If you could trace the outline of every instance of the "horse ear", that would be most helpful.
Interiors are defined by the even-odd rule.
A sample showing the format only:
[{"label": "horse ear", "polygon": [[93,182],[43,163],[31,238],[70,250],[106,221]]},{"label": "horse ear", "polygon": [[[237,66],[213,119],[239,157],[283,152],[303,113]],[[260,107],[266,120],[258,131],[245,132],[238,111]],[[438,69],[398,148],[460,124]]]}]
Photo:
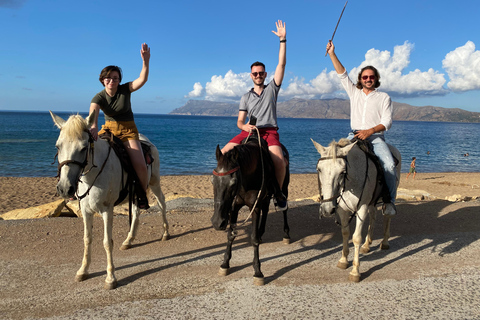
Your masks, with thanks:
[{"label": "horse ear", "polygon": [[94,123],[97,115],[96,114],[96,110],[94,109],[86,119],[88,126],[89,127],[91,127]]},{"label": "horse ear", "polygon": [[216,158],[218,162],[219,160],[223,155],[220,148],[219,149],[219,145],[217,143],[216,154]]},{"label": "horse ear", "polygon": [[320,155],[324,156],[322,155],[326,154],[326,148],[325,148],[321,145],[315,141],[311,138],[311,140],[313,143],[316,149],[320,154]]},{"label": "horse ear", "polygon": [[51,111],[49,110],[51,116],[55,125],[60,129],[62,129],[63,125],[67,122],[65,120],[60,117],[56,115]]},{"label": "horse ear", "polygon": [[356,140],[355,142],[348,145],[344,147],[339,149],[337,156],[346,156],[349,152],[355,145],[357,142]]}]

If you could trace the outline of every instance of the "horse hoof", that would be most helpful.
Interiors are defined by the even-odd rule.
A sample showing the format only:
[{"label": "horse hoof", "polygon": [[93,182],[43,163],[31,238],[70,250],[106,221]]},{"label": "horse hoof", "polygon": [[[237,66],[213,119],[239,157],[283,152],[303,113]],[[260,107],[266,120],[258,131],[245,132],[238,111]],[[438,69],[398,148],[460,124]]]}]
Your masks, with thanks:
[{"label": "horse hoof", "polygon": [[109,283],[106,282],[104,286],[104,289],[107,290],[112,290],[117,288],[117,281],[113,281],[115,282]]},{"label": "horse hoof", "polygon": [[337,267],[341,269],[347,269],[348,267],[348,263],[346,263],[338,262]]},{"label": "horse hoof", "polygon": [[263,286],[265,284],[264,277],[254,277],[254,285],[259,286]]},{"label": "horse hoof", "polygon": [[227,276],[229,273],[229,268],[220,268],[218,272],[218,275],[223,276]]},{"label": "horse hoof", "polygon": [[131,248],[132,246],[131,245],[127,245],[123,244],[120,248],[120,250],[127,250]]},{"label": "horse hoof", "polygon": [[361,247],[360,249],[360,253],[365,254],[370,252],[370,249],[369,248]]},{"label": "horse hoof", "polygon": [[382,249],[380,250],[388,250],[389,248],[389,244],[381,244],[380,248]]},{"label": "horse hoof", "polygon": [[166,241],[170,239],[170,235],[168,234],[164,234],[161,240],[162,241]]},{"label": "horse hoof", "polygon": [[360,281],[360,275],[351,275],[350,273],[349,277],[349,281],[357,283]]},{"label": "horse hoof", "polygon": [[90,274],[86,273],[84,274],[77,274],[75,277],[75,281],[77,282],[81,282],[88,279],[89,275]]},{"label": "horse hoof", "polygon": [[290,244],[291,242],[290,238],[283,238],[283,244]]}]

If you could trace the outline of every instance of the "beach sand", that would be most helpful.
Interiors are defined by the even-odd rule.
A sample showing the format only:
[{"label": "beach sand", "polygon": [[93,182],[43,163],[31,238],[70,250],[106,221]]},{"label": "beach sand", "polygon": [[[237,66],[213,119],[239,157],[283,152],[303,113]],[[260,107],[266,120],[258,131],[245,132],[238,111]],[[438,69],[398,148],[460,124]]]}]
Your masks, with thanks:
[{"label": "beach sand", "polygon": [[[167,213],[171,240],[161,241],[163,228],[157,205],[140,216],[139,230],[132,249],[124,251],[118,249],[128,233],[128,217],[120,215],[113,217],[113,256],[119,288],[111,291],[104,291],[106,259],[103,244],[103,223],[100,217],[94,217],[91,267],[89,280],[74,282],[75,274],[81,264],[83,252],[83,220],[78,218],[62,217],[48,219],[0,220],[0,319],[46,318],[63,319],[224,319],[233,317],[244,319],[334,319],[358,318],[369,319],[478,319],[480,315],[480,272],[478,260],[480,253],[480,200],[453,202],[443,200],[447,196],[458,195],[472,197],[480,196],[480,173],[418,173],[415,180],[401,178],[400,193],[427,195],[423,201],[399,200],[397,205],[398,213],[391,221],[390,250],[380,250],[382,218],[379,213],[370,253],[360,255],[361,283],[349,283],[348,277],[351,267],[346,270],[335,267],[341,254],[342,233],[332,218],[319,219],[319,204],[311,199],[319,195],[316,174],[295,174],[291,179],[288,216],[292,243],[287,245],[282,242],[283,216],[271,207],[259,254],[266,283],[261,288],[253,285],[252,252],[249,234],[251,222],[239,227],[232,254],[231,273],[227,276],[216,275],[225,253],[226,233],[212,229],[213,194],[210,176],[163,176],[161,184],[167,199]],[[0,179],[0,214],[11,210],[44,204],[55,200],[55,178],[4,178]],[[239,222],[247,218],[248,211],[245,207],[239,214]],[[348,261],[352,262],[353,250],[352,244]]]},{"label": "beach sand", "polygon": [[[430,194],[432,199],[443,199],[447,196],[458,195],[469,197],[480,196],[480,172],[468,173],[417,173],[414,181],[411,174],[408,180],[405,180],[406,174],[401,175],[399,194],[404,190],[412,192]],[[57,178],[0,177],[0,214],[16,209],[21,209],[36,206],[57,200],[55,187]],[[213,189],[211,183],[211,176],[201,175],[192,175],[188,176],[161,176],[161,185],[167,201],[179,197],[187,197],[205,199],[213,199]],[[316,174],[292,174],[289,189],[289,200],[312,199],[318,195],[318,184]]]}]

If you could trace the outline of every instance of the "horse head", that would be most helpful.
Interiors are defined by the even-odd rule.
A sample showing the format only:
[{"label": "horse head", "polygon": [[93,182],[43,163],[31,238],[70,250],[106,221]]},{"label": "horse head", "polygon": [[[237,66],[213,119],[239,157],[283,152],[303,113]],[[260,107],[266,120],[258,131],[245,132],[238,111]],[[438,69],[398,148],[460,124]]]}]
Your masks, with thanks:
[{"label": "horse head", "polygon": [[338,143],[334,141],[326,148],[311,139],[316,149],[320,153],[321,157],[317,163],[317,167],[319,186],[319,191],[321,196],[320,213],[321,216],[329,216],[335,213],[335,210],[338,204],[338,199],[344,191],[345,175],[346,175],[347,165],[346,156],[351,149],[356,144],[349,143],[349,140],[343,139]]},{"label": "horse head", "polygon": [[90,151],[90,143],[93,143],[89,130],[95,119],[95,110],[85,119],[78,115],[73,115],[66,121],[50,111],[54,124],[60,129],[60,133],[56,142],[57,154],[59,164],[58,169],[58,176],[57,191],[60,196],[67,199],[73,199],[77,191],[77,184],[84,169],[88,163],[88,159]]},{"label": "horse head", "polygon": [[224,155],[217,144],[216,154],[217,166],[213,171],[212,182],[214,190],[214,212],[211,220],[213,227],[217,230],[225,230],[228,224],[231,210],[237,193],[239,184],[240,184],[239,165],[237,161],[238,155],[237,150],[235,147]]}]

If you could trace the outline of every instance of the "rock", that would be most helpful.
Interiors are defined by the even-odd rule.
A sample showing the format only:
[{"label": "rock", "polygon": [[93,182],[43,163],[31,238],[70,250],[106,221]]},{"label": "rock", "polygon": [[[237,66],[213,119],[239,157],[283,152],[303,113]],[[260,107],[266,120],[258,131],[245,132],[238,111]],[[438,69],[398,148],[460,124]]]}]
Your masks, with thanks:
[{"label": "rock", "polygon": [[1,218],[5,220],[26,219],[30,219],[50,217],[57,217],[61,215],[62,210],[65,206],[65,200],[61,199],[54,202],[34,207],[23,209],[18,209],[4,213]]},{"label": "rock", "polygon": [[80,218],[82,218],[82,214],[80,208],[78,199],[73,201],[68,201],[65,206],[65,207],[70,213],[75,215]]},{"label": "rock", "polygon": [[452,202],[467,201],[468,201],[472,198],[470,197],[463,196],[459,194],[453,194],[455,195],[445,197],[445,200]]}]

